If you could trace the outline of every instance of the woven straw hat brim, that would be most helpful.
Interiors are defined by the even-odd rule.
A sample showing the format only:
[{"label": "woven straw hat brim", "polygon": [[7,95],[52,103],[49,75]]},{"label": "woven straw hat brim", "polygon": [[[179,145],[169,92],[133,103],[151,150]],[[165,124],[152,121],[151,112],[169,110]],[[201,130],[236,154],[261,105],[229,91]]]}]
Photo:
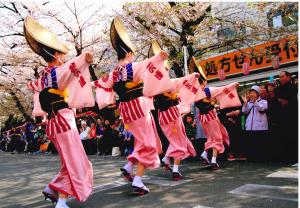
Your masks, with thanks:
[{"label": "woven straw hat brim", "polygon": [[[160,44],[155,40],[152,40],[151,45],[148,52],[148,58],[149,58],[156,55],[160,53],[160,51],[162,51]],[[165,60],[164,63],[165,67],[169,70],[171,67],[171,66],[168,60]]]},{"label": "woven straw hat brim", "polygon": [[32,50],[36,53],[40,55],[41,55],[42,50],[41,46],[42,48],[43,45],[61,52],[67,54],[69,50],[68,47],[59,40],[56,35],[40,24],[31,17],[27,17],[24,22],[24,34],[27,41]]},{"label": "woven straw hat brim", "polygon": [[116,51],[120,49],[118,43],[120,41],[122,41],[124,45],[125,45],[133,52],[135,52],[135,48],[132,43],[126,29],[123,24],[120,18],[117,15],[112,22],[110,30],[110,36],[111,42],[113,47]]},{"label": "woven straw hat brim", "polygon": [[202,68],[198,63],[195,58],[196,57],[192,57],[190,61],[189,69],[190,73],[196,72],[195,71],[195,67],[200,74],[202,80],[207,80],[207,78]]}]

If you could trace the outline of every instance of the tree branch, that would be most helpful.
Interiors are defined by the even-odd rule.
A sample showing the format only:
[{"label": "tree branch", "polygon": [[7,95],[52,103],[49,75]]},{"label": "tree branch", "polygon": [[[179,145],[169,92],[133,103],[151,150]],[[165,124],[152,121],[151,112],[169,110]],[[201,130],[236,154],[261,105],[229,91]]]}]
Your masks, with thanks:
[{"label": "tree branch", "polygon": [[24,34],[20,33],[11,33],[13,34],[0,35],[0,38],[12,36],[24,36]]}]

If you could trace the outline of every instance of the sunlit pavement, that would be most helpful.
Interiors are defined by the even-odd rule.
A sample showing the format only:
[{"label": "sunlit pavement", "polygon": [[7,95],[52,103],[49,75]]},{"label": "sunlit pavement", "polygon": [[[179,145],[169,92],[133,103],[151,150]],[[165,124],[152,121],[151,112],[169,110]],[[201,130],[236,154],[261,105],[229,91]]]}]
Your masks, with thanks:
[{"label": "sunlit pavement", "polygon": [[[261,164],[245,162],[227,162],[221,163],[221,169],[214,172],[207,168],[200,166],[199,162],[195,161],[184,161],[181,167],[184,179],[176,182],[171,180],[171,174],[166,172],[161,168],[154,170],[147,171],[144,180],[145,184],[151,189],[151,193],[144,196],[133,196],[130,191],[130,185],[120,175],[119,169],[126,161],[125,157],[98,156],[94,155],[89,157],[93,164],[94,172],[94,193],[85,203],[81,204],[72,199],[68,201],[69,207],[103,207],[107,208],[118,207],[187,207],[196,208],[219,207],[270,207],[274,208],[279,207],[285,208],[294,207],[298,207],[298,166],[293,166],[290,164],[281,164],[277,163],[267,164]],[[52,155],[36,155],[14,154],[0,152],[0,207],[26,207],[30,208],[37,207],[55,207],[50,202],[45,201],[41,193],[44,187],[55,175],[59,168],[59,157]]]}]

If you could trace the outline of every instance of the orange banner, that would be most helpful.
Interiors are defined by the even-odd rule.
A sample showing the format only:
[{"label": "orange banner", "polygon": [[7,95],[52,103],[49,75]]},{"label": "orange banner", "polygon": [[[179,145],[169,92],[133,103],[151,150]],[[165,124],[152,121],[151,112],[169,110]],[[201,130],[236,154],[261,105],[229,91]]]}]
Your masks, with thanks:
[{"label": "orange banner", "polygon": [[232,75],[243,73],[246,75],[250,73],[249,72],[269,67],[278,68],[280,64],[288,63],[298,61],[298,37],[294,36],[282,39],[278,41],[268,42],[263,44],[257,45],[252,48],[247,48],[240,51],[230,53],[218,56],[198,62],[204,71],[208,79],[212,79],[219,78],[219,75],[223,73],[226,77]]}]

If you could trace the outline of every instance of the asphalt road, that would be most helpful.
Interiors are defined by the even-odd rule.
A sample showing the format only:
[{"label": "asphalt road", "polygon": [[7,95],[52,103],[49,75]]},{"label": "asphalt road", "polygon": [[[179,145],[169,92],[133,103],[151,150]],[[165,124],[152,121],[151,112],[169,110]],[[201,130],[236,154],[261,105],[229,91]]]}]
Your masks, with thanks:
[{"label": "asphalt road", "polygon": [[[98,156],[94,155],[89,157],[93,164],[94,172],[94,193],[85,203],[81,204],[72,199],[68,201],[69,207],[84,208],[96,208],[103,207],[108,208],[119,207],[123,208],[146,207],[155,207],[159,208],[164,207],[176,208],[187,207],[191,208],[226,207],[241,207],[245,208],[249,207],[274,208],[278,207],[287,208],[298,207],[298,166],[293,166],[289,164],[267,163],[262,164],[245,162],[225,162],[221,163],[221,169],[214,172],[207,168],[201,167],[198,161],[184,161],[181,167],[182,172],[185,179],[177,182],[172,181],[170,173],[166,172],[161,168],[155,170],[147,171],[144,180],[145,184],[150,188],[151,193],[144,196],[133,196],[130,191],[130,185],[120,177],[119,169],[126,161],[125,157]],[[44,200],[41,192],[45,186],[55,175],[59,168],[59,157],[52,155],[36,155],[14,154],[0,152],[0,207],[26,207],[30,208],[39,207],[55,207],[49,202]]]}]

